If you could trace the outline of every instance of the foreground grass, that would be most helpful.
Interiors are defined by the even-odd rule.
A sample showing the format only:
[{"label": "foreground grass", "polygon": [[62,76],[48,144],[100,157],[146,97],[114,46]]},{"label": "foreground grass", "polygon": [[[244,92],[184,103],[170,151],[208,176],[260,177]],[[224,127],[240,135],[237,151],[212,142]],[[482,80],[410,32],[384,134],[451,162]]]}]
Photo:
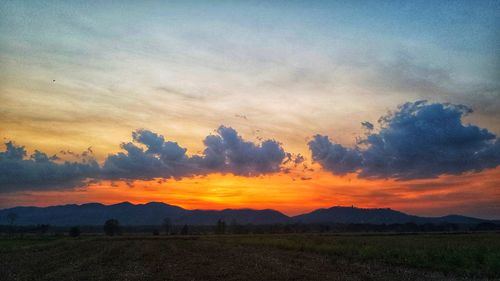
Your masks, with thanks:
[{"label": "foreground grass", "polygon": [[500,277],[500,233],[486,233],[482,234],[432,234],[410,235],[298,235],[276,236],[246,236],[242,237],[234,236],[227,240],[240,244],[270,247],[295,251],[303,251],[342,257],[352,260],[375,260],[387,264],[408,266],[416,268],[428,269],[465,276],[481,276]]},{"label": "foreground grass", "polygon": [[450,280],[500,277],[500,234],[429,235],[374,236],[292,235],[201,236],[185,237],[124,236],[120,237],[89,236],[76,239],[47,237],[39,238],[0,238],[0,280],[7,280]]}]

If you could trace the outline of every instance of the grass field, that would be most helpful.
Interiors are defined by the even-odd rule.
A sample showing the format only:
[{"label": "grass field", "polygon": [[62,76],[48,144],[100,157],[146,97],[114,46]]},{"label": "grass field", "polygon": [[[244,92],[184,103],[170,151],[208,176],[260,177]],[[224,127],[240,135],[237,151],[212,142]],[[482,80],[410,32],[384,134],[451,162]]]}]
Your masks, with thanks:
[{"label": "grass field", "polygon": [[291,235],[182,236],[130,236],[108,237],[95,235],[77,238],[57,237],[29,237],[21,238],[5,237],[0,239],[0,280],[453,280],[500,279],[500,234],[484,233],[480,234],[363,235],[315,235],[311,234]]}]

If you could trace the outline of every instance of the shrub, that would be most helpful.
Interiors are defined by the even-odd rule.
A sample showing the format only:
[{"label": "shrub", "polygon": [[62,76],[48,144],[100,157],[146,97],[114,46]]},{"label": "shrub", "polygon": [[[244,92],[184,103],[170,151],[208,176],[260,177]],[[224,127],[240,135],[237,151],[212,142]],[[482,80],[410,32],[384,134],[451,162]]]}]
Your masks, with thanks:
[{"label": "shrub", "polygon": [[75,227],[71,227],[69,231],[69,236],[72,237],[79,237],[81,233],[80,228],[77,226],[73,226]]},{"label": "shrub", "polygon": [[226,223],[222,220],[220,218],[217,222],[216,229],[215,233],[218,234],[225,234],[226,227]]},{"label": "shrub", "polygon": [[104,231],[106,235],[111,236],[117,235],[121,235],[121,227],[119,221],[115,219],[110,219],[106,221],[104,225]]},{"label": "shrub", "polygon": [[189,231],[189,230],[187,225],[184,225],[181,230],[181,233],[179,234],[184,235],[188,235]]},{"label": "shrub", "polygon": [[165,231],[165,234],[168,235],[171,233],[171,220],[169,218],[165,218],[163,221],[162,225]]}]

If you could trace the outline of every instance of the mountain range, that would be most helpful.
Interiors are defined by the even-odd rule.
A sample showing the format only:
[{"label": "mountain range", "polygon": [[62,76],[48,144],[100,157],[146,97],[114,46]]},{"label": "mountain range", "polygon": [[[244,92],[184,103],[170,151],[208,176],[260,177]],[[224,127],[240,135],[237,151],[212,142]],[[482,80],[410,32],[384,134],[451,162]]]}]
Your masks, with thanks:
[{"label": "mountain range", "polygon": [[412,215],[386,208],[367,209],[351,207],[342,207],[338,206],[325,209],[318,209],[308,213],[290,217],[280,212],[270,209],[259,210],[251,209],[198,210],[188,210],[180,207],[158,202],[152,202],[145,204],[132,204],[127,202],[111,205],[105,205],[98,203],[91,203],[79,205],[74,204],[44,207],[17,207],[0,210],[0,224],[9,224],[8,214],[13,213],[17,214],[14,224],[19,225],[47,224],[59,226],[82,225],[102,225],[106,220],[111,218],[118,219],[122,225],[160,225],[165,218],[169,218],[172,224],[213,225],[220,219],[229,223],[234,222],[241,224],[307,223],[356,223],[379,224],[410,223],[422,224],[427,223],[442,223],[475,224],[493,221],[457,215],[452,215],[441,217],[421,217]]}]

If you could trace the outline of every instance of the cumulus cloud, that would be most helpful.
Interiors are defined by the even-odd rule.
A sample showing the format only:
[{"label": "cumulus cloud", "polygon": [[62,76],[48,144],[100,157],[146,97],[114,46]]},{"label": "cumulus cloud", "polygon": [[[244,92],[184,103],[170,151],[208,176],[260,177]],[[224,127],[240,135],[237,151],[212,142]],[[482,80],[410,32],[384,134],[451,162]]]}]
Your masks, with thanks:
[{"label": "cumulus cloud", "polygon": [[0,152],[0,192],[6,192],[24,189],[28,189],[33,190],[51,188],[60,188],[68,185],[75,186],[81,185],[85,179],[98,175],[99,170],[99,166],[95,160],[90,156],[84,157],[78,162],[72,162],[68,161],[62,162],[57,162],[58,156],[50,156],[40,151],[36,150],[28,158],[25,148],[17,145],[12,142],[7,142],[5,151]]},{"label": "cumulus cloud", "polygon": [[322,167],[337,174],[342,175],[354,172],[361,166],[362,160],[361,153],[356,149],[350,149],[338,144],[332,143],[327,136],[315,135],[309,143],[309,147],[312,152],[313,161],[320,163]]},{"label": "cumulus cloud", "polygon": [[350,148],[331,142],[327,136],[316,135],[309,145],[314,161],[318,163],[325,169],[339,175],[355,172],[362,178],[392,178],[400,180],[406,180],[420,178],[433,178],[445,174],[455,175],[470,171],[478,172],[488,168],[494,168],[500,164],[500,143],[494,134],[485,129],[472,125],[463,125],[462,117],[472,112],[471,108],[461,105],[446,104],[438,103],[430,104],[425,101],[402,104],[395,112],[382,116],[379,120],[380,130],[376,133],[371,133],[359,141],[355,147]]},{"label": "cumulus cloud", "polygon": [[108,156],[101,167],[93,158],[91,149],[80,154],[67,151],[60,152],[65,157],[70,156],[80,158],[77,162],[63,161],[56,156],[50,156],[36,149],[28,158],[25,147],[16,145],[12,142],[7,142],[5,151],[0,152],[0,192],[7,192],[21,190],[40,190],[67,187],[69,188],[82,185],[88,180],[148,180],[156,178],[165,179],[185,177],[213,173],[230,173],[242,176],[255,176],[282,171],[286,162],[300,163],[303,159],[301,155],[295,156],[284,151],[280,143],[274,140],[267,140],[257,143],[244,140],[233,128],[220,126],[215,133],[206,137],[204,141],[205,148],[202,154],[190,156],[186,154],[187,149],[182,147],[176,142],[165,140],[164,136],[144,129],[135,130],[132,134],[132,142],[127,142],[120,144],[123,151]]},{"label": "cumulus cloud", "polygon": [[280,143],[274,140],[265,140],[258,144],[243,140],[233,128],[220,126],[217,131],[217,135],[212,135],[207,137],[204,142],[206,148],[201,159],[202,165],[208,168],[215,169],[219,169],[223,171],[233,173],[237,175],[252,176],[263,174],[276,172],[281,169],[281,165],[285,159],[286,154]]},{"label": "cumulus cloud", "polygon": [[233,128],[220,126],[214,135],[207,136],[204,141],[205,148],[202,155],[186,156],[186,149],[181,147],[175,142],[165,141],[163,136],[157,134],[147,130],[136,130],[132,135],[135,142],[146,147],[146,150],[132,143],[123,143],[122,147],[125,151],[117,154],[108,156],[103,166],[103,177],[111,179],[150,179],[159,177],[166,178],[175,178],[219,172],[245,176],[255,176],[280,171],[286,155],[285,151],[276,140],[266,140],[258,144],[244,140]]}]

